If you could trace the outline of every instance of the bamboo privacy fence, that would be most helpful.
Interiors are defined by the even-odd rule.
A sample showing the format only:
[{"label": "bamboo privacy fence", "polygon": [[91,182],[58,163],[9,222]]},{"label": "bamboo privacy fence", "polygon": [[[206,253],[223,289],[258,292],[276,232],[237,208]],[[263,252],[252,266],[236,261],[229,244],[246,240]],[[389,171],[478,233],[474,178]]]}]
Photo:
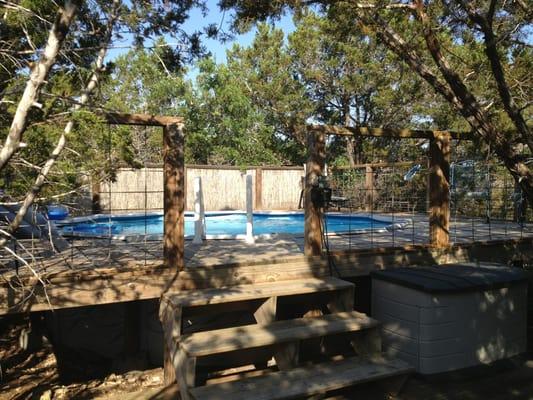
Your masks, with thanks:
[{"label": "bamboo privacy fence", "polygon": [[[253,204],[255,210],[292,210],[297,209],[301,190],[301,183],[304,172],[303,167],[253,167],[201,166],[194,165],[185,167],[186,185],[186,210],[190,211],[194,210],[193,182],[196,177],[201,177],[206,211],[235,210],[244,210],[246,206],[246,174],[252,175],[254,191]],[[122,168],[118,170],[115,182],[99,184],[99,188],[93,188],[93,198],[98,194],[100,205],[100,209],[113,212],[155,211],[163,209],[163,169],[158,165],[140,169]]]}]

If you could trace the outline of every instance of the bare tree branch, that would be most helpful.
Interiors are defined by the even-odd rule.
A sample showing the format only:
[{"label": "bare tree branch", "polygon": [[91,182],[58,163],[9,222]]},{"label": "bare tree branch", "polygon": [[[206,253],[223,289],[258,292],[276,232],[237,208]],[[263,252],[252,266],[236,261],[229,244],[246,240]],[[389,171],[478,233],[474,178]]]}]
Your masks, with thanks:
[{"label": "bare tree branch", "polygon": [[416,6],[412,3],[396,3],[384,4],[362,3],[356,3],[355,6],[360,9],[370,9],[374,10],[379,9],[388,9],[392,10],[395,9],[414,10]]},{"label": "bare tree branch", "polygon": [[[34,200],[45,183],[48,174],[66,145],[67,137],[71,132],[74,126],[74,122],[70,120],[65,127],[50,157],[46,162],[41,170],[32,187],[26,196],[14,219],[10,223],[6,229],[7,232],[11,234],[16,231]],[[109,16],[104,37],[102,40],[102,45],[96,59],[94,70],[81,96],[79,103],[73,107],[73,111],[78,110],[89,101],[90,96],[97,86],[100,74],[104,65],[104,60],[107,53],[107,46],[111,40],[114,26],[118,18],[119,11],[121,4],[121,0],[114,0],[111,12]],[[4,245],[7,239],[0,239],[0,246]]]},{"label": "bare tree branch", "polygon": [[52,25],[52,23],[36,13],[31,10],[13,2],[4,0],[0,0],[0,4],[3,8],[25,13],[30,15],[36,18],[49,25]]},{"label": "bare tree branch", "polygon": [[487,17],[479,13],[471,2],[465,1],[460,1],[460,3],[467,13],[471,21],[479,26],[484,36],[485,53],[490,63],[492,74],[497,85],[498,91],[506,112],[512,121],[524,142],[533,154],[533,137],[530,130],[512,96],[508,85],[498,52],[497,46],[497,39],[492,27],[492,16],[494,13],[495,1],[493,0],[489,11]]},{"label": "bare tree branch", "polygon": [[[91,186],[88,184],[83,184],[74,189],[65,192],[50,196],[46,197],[47,198],[43,197],[35,199],[35,201],[43,201],[53,199],[58,199],[75,194],[79,194],[82,189],[88,188]],[[22,201],[13,201],[9,202],[0,202],[0,206],[13,206],[20,205],[24,202]]]},{"label": "bare tree branch", "polygon": [[[46,289],[46,284],[41,277],[41,276],[32,266],[28,261],[19,255],[10,248],[4,244],[0,244],[4,249],[4,250],[10,254],[27,268],[42,286],[45,297],[50,309],[53,309],[48,295]],[[21,243],[17,241],[17,245],[23,249],[29,256],[32,261],[32,264],[35,264],[35,259],[30,251],[27,250],[25,246]],[[12,237],[9,233],[1,229],[0,228],[0,232],[4,237],[14,239],[16,242],[16,238]]]},{"label": "bare tree branch", "polygon": [[[182,43],[162,43],[149,46],[143,46],[144,49],[151,49],[167,47],[180,48],[185,48],[185,45]],[[14,50],[2,49],[1,51],[2,53],[19,55],[25,55],[37,53],[41,51],[40,49],[34,50],[36,51],[30,49],[26,50]],[[101,48],[98,46],[81,46],[83,47],[70,48],[66,48],[65,50],[72,53],[83,52],[94,50],[98,50]],[[107,46],[106,49],[132,49],[136,47],[135,45],[117,45],[113,46]]]},{"label": "bare tree branch", "polygon": [[58,13],[55,21],[50,31],[45,50],[37,64],[33,68],[24,92],[16,110],[9,132],[4,145],[0,151],[0,171],[4,168],[14,153],[19,149],[19,145],[23,134],[26,128],[28,112],[38,98],[39,92],[51,68],[54,63],[76,13],[80,0],[67,0],[64,7]]}]

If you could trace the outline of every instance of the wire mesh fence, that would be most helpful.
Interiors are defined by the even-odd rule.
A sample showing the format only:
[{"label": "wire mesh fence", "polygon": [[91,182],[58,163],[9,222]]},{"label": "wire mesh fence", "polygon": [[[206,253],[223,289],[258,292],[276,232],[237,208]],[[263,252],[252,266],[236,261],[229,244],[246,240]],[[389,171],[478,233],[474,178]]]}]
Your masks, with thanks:
[{"label": "wire mesh fence", "polygon": [[[147,165],[155,159],[161,160],[161,146],[154,146],[152,136],[157,135],[160,143],[160,129],[97,124],[93,135],[87,139],[87,149],[67,149],[57,161],[55,172],[49,175],[41,197],[34,203],[18,228],[0,251],[0,264],[3,276],[7,279],[15,273],[22,276],[39,278],[43,271],[50,272],[67,269],[92,268],[112,264],[125,265],[130,259],[143,266],[161,259],[162,247],[159,241],[148,243],[151,221],[147,216],[153,214],[163,216],[162,188],[153,193],[148,188],[148,183],[152,180]],[[0,229],[7,230],[18,212],[36,174],[29,168],[14,170],[4,191],[0,208]],[[130,205],[127,210],[113,204],[112,186],[125,159],[141,171],[139,182],[129,182],[134,189],[126,189],[122,195],[128,198]],[[128,225],[126,213],[137,213],[136,229],[139,234],[130,236],[127,242],[119,235],[123,224]],[[151,194],[156,194],[158,198],[151,200]]]},{"label": "wire mesh fence", "polygon": [[[330,250],[429,244],[428,199],[428,162],[423,145],[413,143],[409,152],[416,161],[406,162],[400,151],[392,153],[385,163],[381,161],[347,167],[331,168],[328,176],[332,191],[332,200],[325,214],[325,219],[337,212],[362,215],[370,217],[369,230],[347,225],[344,232],[331,234],[327,244]],[[533,235],[533,210],[528,205],[523,194],[505,167],[490,153],[481,155],[475,146],[456,141],[451,146],[452,150],[449,174],[450,244],[456,244],[492,240],[517,239]],[[387,222],[386,228],[379,222]],[[405,139],[402,144],[405,150]],[[394,144],[389,147],[394,149]]]},{"label": "wire mesh fence", "polygon": [[[35,204],[21,226],[0,254],[2,271],[17,271],[23,269],[30,275],[44,270],[92,268],[104,266],[155,266],[163,263],[163,172],[160,164],[160,148],[152,143],[154,133],[146,129],[137,129],[135,150],[129,168],[123,168],[123,159],[119,155],[121,143],[112,137],[119,133],[110,127],[104,136],[104,152],[91,170],[75,171],[63,183],[61,196],[45,198]],[[368,157],[372,162],[349,167],[333,167],[328,169],[328,180],[334,194],[323,217],[326,245],[332,250],[375,248],[429,244],[428,203],[428,160],[422,145],[414,141],[407,146],[391,141],[385,158],[383,149]],[[533,212],[505,168],[489,155],[479,156],[473,148],[453,142],[450,169],[450,243],[465,243],[474,241],[517,238],[533,235]],[[245,176],[252,173],[255,191],[254,208],[263,211],[278,208],[285,211],[297,209],[302,191],[303,167],[283,168],[234,168],[210,166],[205,168],[195,167],[188,168],[186,188],[187,208],[192,211],[192,179],[198,175],[204,178],[203,187],[214,211],[245,208]],[[269,251],[276,248],[292,253],[300,253],[303,248],[303,216],[301,211],[294,217],[300,227],[289,236],[278,235],[275,227],[257,243],[270,241]],[[226,257],[244,247],[227,241],[211,248],[204,242],[205,256]],[[0,222],[4,230],[17,212],[18,201],[2,203]],[[68,210],[70,220],[57,220],[51,212],[56,207]],[[193,215],[186,216],[186,231],[192,227]],[[7,188],[4,198],[17,198]],[[292,223],[286,219],[280,223],[286,226]],[[339,225],[338,216],[347,216]],[[185,249],[193,247],[188,240]]]}]

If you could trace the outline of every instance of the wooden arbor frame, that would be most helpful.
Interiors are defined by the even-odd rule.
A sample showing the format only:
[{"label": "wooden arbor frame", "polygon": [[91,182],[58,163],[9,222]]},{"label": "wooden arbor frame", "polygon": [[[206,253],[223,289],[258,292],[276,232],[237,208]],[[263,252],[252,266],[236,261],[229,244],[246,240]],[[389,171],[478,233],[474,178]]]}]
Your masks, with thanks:
[{"label": "wooden arbor frame", "polygon": [[[380,137],[403,139],[421,138],[430,140],[429,159],[429,173],[428,186],[430,245],[437,248],[447,248],[449,244],[450,199],[449,190],[450,154],[450,139],[471,140],[475,137],[470,132],[462,132],[382,128],[351,127],[320,125],[310,125],[306,127],[308,142],[308,155],[305,194],[306,201],[305,214],[305,235],[304,254],[309,255],[322,255],[320,212],[311,202],[311,183],[323,172],[325,163],[325,135]],[[185,187],[183,118],[178,117],[158,116],[139,114],[101,113],[107,122],[113,124],[151,126],[163,126],[164,204],[164,266],[180,271],[184,269],[184,229]]]},{"label": "wooden arbor frame", "polygon": [[[450,197],[449,192],[450,154],[450,139],[472,140],[474,136],[468,132],[461,132],[381,128],[351,127],[320,125],[309,125],[305,128],[308,133],[308,155],[305,194],[306,201],[305,214],[305,240],[304,251],[306,255],[322,255],[320,212],[311,202],[311,183],[323,172],[326,157],[325,148],[325,135],[380,137],[403,139],[421,138],[430,140],[429,159],[429,174],[428,185],[430,246],[445,249],[449,244]],[[151,126],[163,126],[164,202],[164,266],[180,271],[184,269],[184,229],[185,187],[183,118],[178,117],[158,116],[139,114],[101,113],[107,122],[113,124]]]},{"label": "wooden arbor frame", "polygon": [[158,126],[163,128],[163,158],[164,192],[164,260],[165,266],[177,270],[184,270],[184,229],[185,185],[184,142],[183,125],[183,118],[179,117],[146,115],[144,114],[101,113],[102,117],[110,124],[148,126]]},{"label": "wooden arbor frame", "polygon": [[308,136],[308,159],[306,169],[306,177],[305,196],[306,200],[305,215],[305,238],[304,251],[306,255],[313,256],[322,254],[322,247],[320,221],[320,211],[311,203],[311,183],[323,172],[325,163],[325,135],[350,136],[383,137],[399,139],[406,139],[421,138],[430,140],[429,157],[429,175],[428,184],[430,245],[437,248],[445,248],[449,246],[450,199],[449,188],[450,160],[450,145],[451,139],[471,140],[475,137],[470,132],[461,132],[381,128],[351,127],[320,125],[308,125],[306,129]]}]

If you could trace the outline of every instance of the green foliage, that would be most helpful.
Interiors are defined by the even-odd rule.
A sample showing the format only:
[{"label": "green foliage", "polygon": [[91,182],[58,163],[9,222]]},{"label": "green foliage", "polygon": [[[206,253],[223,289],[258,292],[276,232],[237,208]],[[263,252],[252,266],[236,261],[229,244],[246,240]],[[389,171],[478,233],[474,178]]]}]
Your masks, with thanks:
[{"label": "green foliage", "polygon": [[312,100],[307,95],[304,85],[295,72],[294,60],[289,51],[285,42],[283,31],[264,24],[258,26],[258,31],[251,46],[247,48],[236,46],[228,53],[228,67],[235,71],[245,82],[246,93],[257,107],[264,111],[268,123],[275,128],[276,134],[285,141],[284,145],[288,156],[293,162],[302,160],[302,150],[297,150],[305,145],[306,140],[303,132],[298,131],[296,127],[304,123],[314,115],[315,107]]},{"label": "green foliage", "polygon": [[[223,0],[220,4],[235,11],[238,28],[248,28],[252,22],[270,17],[278,18],[289,6],[295,11],[296,30],[286,38],[282,31],[267,24],[259,24],[253,43],[249,47],[235,46],[227,53],[227,65],[217,65],[209,58],[199,61],[196,82],[185,79],[185,64],[205,52],[199,40],[200,31],[185,35],[180,29],[191,7],[204,7],[204,1],[164,1],[148,2],[135,0],[123,3],[117,32],[129,32],[138,46],[108,65],[92,105],[125,112],[183,116],[185,120],[186,142],[185,158],[187,163],[242,165],[259,164],[301,164],[306,158],[305,133],[296,127],[310,122],[314,123],[465,130],[468,126],[456,111],[382,44],[375,29],[360,22],[360,11],[350,2],[325,2],[309,10],[299,1],[271,1]],[[0,176],[2,186],[16,199],[23,195],[50,154],[67,121],[67,112],[90,76],[96,48],[102,38],[109,1],[84,2],[61,56],[41,96],[42,108],[31,110],[24,141],[29,144]],[[108,126],[88,111],[74,114],[75,127],[53,173],[46,194],[60,193],[85,183],[83,175],[112,180],[118,165],[142,166],[146,162],[161,163],[161,129]],[[425,2],[449,62],[490,115],[490,122],[503,131],[512,130],[513,124],[504,109],[479,32],[472,29],[462,9],[453,2]],[[25,13],[7,11],[1,21],[0,68],[0,139],[4,139],[15,108],[28,76],[27,64],[35,61],[40,54],[30,51],[32,44],[41,49],[47,37],[48,22]],[[495,15],[495,26],[500,36],[498,51],[512,90],[527,120],[531,115],[533,50],[519,42],[528,39],[522,13],[506,6],[505,13]],[[414,160],[422,156],[418,142],[335,138],[328,141],[328,164],[338,166],[362,162]],[[419,21],[397,10],[380,10],[391,27],[405,37],[433,72],[439,72],[427,52]],[[57,3],[46,0],[24,0],[16,3],[51,21],[57,10]],[[144,40],[169,34],[185,46],[170,47],[161,39],[155,41],[153,49],[143,49]],[[456,156],[467,157],[487,148],[475,143]],[[218,33],[214,26],[204,28],[210,36]],[[521,141],[516,137],[508,136],[509,141]]]},{"label": "green foliage", "polygon": [[[104,103],[106,108],[123,112],[174,116],[182,114],[185,94],[189,89],[182,76],[182,68],[172,69],[165,61],[166,48],[164,42],[160,39],[153,50],[134,49],[114,60],[113,71],[101,88],[101,99]],[[113,127],[115,134],[123,136],[122,143],[128,145],[122,147],[121,153],[125,156],[120,161],[131,165],[138,166],[145,162],[161,163],[162,159],[161,147],[162,141],[162,135],[161,128],[132,127]]]},{"label": "green foliage", "polygon": [[[427,50],[420,21],[408,7],[387,9],[388,2],[370,1],[367,5],[373,8],[367,12],[350,2],[316,1],[314,6],[325,19],[318,18],[301,35],[301,52],[312,53],[322,40],[335,57],[315,57],[316,61],[331,67],[338,54],[343,54],[350,66],[355,69],[349,74],[348,84],[372,82],[392,83],[389,92],[373,99],[374,117],[373,124],[396,124],[431,127],[438,129],[466,129],[467,125],[449,103],[435,94],[433,88],[413,76],[409,68],[398,59],[398,55],[381,49],[378,34],[379,26],[370,26],[362,23],[364,13],[380,15],[389,27],[393,29],[408,42],[409,46],[426,64],[439,77],[438,69]],[[489,3],[480,1],[466,2],[445,1],[441,2],[432,1],[424,3],[446,58],[452,70],[462,77],[467,87],[488,111],[492,123],[504,130],[509,130],[512,126],[496,87],[496,80],[493,75],[479,26],[474,25],[465,12],[468,5],[484,16],[488,11]],[[496,10],[492,23],[496,37],[499,55],[511,92],[526,120],[531,120],[531,100],[532,96],[531,69],[533,52],[530,45],[531,27],[530,15],[523,2],[507,2],[502,4],[495,3]],[[250,27],[254,22],[277,18],[289,9],[293,10],[303,19],[316,18],[307,12],[302,1],[274,1],[224,0],[221,4],[224,8],[235,10],[234,27]],[[358,77],[358,68],[363,68],[360,81]],[[328,75],[339,80],[339,73]],[[320,32],[320,36],[314,36],[314,32]],[[397,119],[400,114],[405,120]],[[315,79],[322,76],[314,74]],[[329,31],[329,37],[323,33]],[[364,62],[365,56],[370,62]]]},{"label": "green foliage", "polygon": [[253,104],[247,93],[242,77],[235,71],[224,65],[215,65],[212,60],[206,59],[198,65],[200,70],[195,88],[188,94],[184,110],[186,117],[186,160],[189,162],[215,164],[248,165],[278,164],[284,161],[278,151],[278,141],[275,137],[273,128],[267,124],[265,114]]}]

